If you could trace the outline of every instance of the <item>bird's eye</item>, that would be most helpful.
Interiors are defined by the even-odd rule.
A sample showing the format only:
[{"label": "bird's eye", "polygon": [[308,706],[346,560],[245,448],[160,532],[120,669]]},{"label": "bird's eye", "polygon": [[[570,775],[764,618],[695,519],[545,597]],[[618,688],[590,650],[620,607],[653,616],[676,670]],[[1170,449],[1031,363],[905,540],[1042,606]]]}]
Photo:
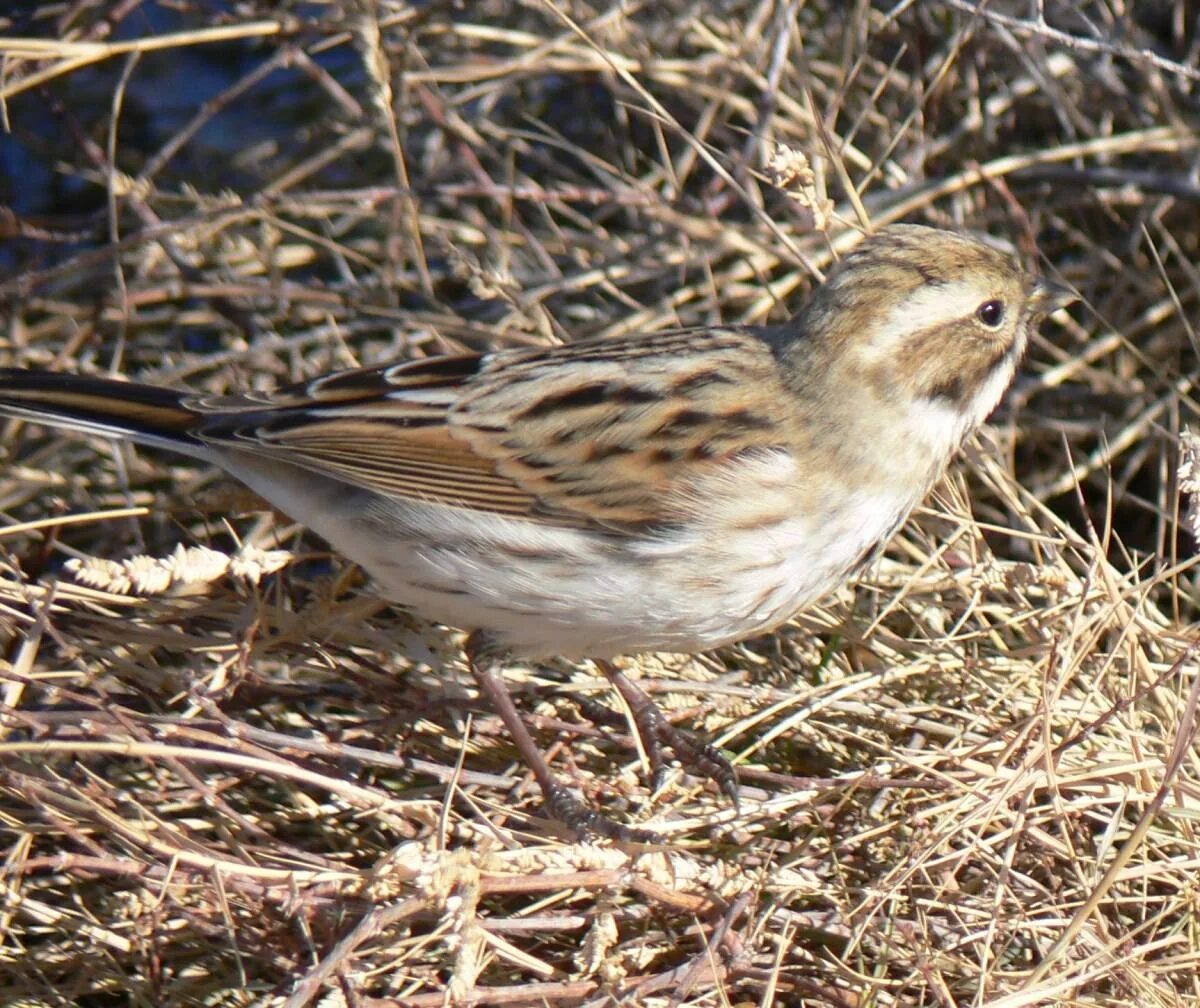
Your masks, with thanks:
[{"label": "bird's eye", "polygon": [[978,320],[988,328],[995,329],[1003,322],[1005,314],[1005,307],[1002,301],[993,299],[985,302],[978,307],[975,314]]}]

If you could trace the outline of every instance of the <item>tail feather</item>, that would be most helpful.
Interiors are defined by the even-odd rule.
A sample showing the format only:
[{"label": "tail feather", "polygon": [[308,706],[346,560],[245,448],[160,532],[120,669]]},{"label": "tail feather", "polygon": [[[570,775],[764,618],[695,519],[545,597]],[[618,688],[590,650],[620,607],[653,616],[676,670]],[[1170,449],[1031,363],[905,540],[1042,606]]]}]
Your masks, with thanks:
[{"label": "tail feather", "polygon": [[186,404],[192,393],[156,386],[36,370],[0,368],[0,414],[44,424],[108,437],[129,439],[139,443],[205,458],[210,452],[193,433],[202,414]]}]

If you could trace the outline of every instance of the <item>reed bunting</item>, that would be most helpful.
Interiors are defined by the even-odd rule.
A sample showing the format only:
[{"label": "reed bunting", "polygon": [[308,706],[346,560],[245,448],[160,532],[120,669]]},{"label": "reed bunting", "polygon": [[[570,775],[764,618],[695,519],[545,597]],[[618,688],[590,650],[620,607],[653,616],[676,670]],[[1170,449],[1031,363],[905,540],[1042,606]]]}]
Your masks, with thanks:
[{"label": "reed bunting", "polygon": [[470,630],[467,652],[473,676],[501,716],[540,785],[551,813],[574,829],[631,841],[654,838],[591,810],[555,779],[500,681],[506,658],[558,656],[595,658],[628,702],[658,772],[665,747],[737,798],[734,771],[721,753],[670,725],[642,690],[606,659],[648,651],[698,652],[769,631],[849,578],[884,546],[1009,385],[1030,334],[1046,314],[1076,299],[1066,290],[1029,274],[1006,254],[974,238],[921,226],[896,224],[866,239],[839,263],[798,315],[781,325],[704,327],[556,346],[435,357],[334,373],[269,395],[211,396],[114,380],[17,369],[0,369],[0,413],[178,452],[219,466],[367,570],[383,595],[441,623]]}]

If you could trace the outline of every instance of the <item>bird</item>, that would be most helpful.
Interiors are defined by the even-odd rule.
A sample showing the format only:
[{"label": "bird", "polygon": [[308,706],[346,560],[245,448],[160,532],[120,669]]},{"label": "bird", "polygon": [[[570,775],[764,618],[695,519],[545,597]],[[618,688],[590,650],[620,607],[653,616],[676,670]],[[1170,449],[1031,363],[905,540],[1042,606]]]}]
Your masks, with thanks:
[{"label": "bird", "polygon": [[837,263],[791,320],[772,325],[711,325],[565,343],[410,359],[339,371],[274,391],[217,396],[115,379],[19,368],[0,368],[0,414],[176,452],[217,466],[366,570],[380,594],[432,621],[467,631],[466,660],[482,693],[496,709],[539,785],[549,814],[577,834],[648,843],[658,835],[614,820],[587,805],[553,774],[502,682],[507,662],[558,657],[594,660],[625,699],[658,774],[665,749],[712,780],[737,804],[736,774],[723,752],[673,725],[611,659],[648,652],[702,652],[771,631],[852,577],[879,553],[1009,387],[1030,337],[1046,316],[1078,299],[1069,289],[1032,273],[990,240],[917,224],[894,224],[867,236]]}]

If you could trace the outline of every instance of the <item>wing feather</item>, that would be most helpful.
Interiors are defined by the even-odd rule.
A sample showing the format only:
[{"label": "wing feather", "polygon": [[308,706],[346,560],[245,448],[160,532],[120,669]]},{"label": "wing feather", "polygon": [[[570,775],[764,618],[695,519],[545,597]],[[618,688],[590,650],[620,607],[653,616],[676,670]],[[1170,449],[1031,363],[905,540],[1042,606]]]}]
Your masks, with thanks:
[{"label": "wing feather", "polygon": [[[772,447],[780,413],[792,399],[784,390],[770,345],[760,330],[708,328],[635,338],[441,358],[339,373],[259,399],[221,402],[198,432],[200,439],[262,453],[376,492],[564,525],[641,526],[680,520],[689,501],[688,487],[743,454]],[[189,405],[211,409],[219,404],[209,401]]]},{"label": "wing feather", "polygon": [[499,473],[537,498],[541,510],[593,523],[622,526],[672,523],[686,518],[696,499],[690,490],[700,480],[729,469],[732,460],[790,445],[781,438],[797,426],[782,422],[795,399],[785,391],[767,331],[748,327],[683,330],[634,339],[580,343],[550,352],[516,351],[512,357],[488,363],[466,388],[449,418],[451,429],[483,457],[493,460]]}]

